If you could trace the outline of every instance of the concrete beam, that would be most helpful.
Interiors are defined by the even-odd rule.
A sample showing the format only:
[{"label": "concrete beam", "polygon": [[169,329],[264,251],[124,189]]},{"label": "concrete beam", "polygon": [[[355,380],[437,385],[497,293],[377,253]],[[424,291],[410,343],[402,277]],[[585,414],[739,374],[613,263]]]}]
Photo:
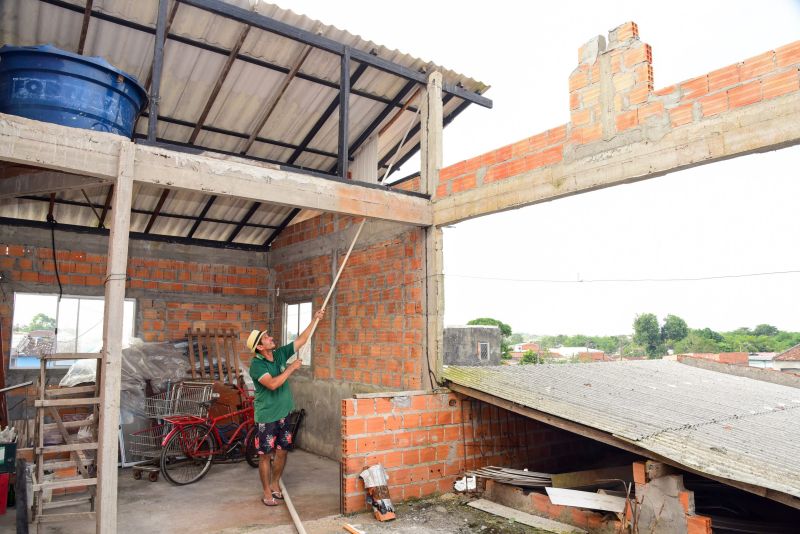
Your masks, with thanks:
[{"label": "concrete beam", "polygon": [[646,128],[588,145],[565,155],[561,163],[523,173],[512,178],[483,185],[477,188],[434,201],[434,224],[438,226],[451,224],[492,213],[521,207],[598,189],[660,176],[675,171],[753,153],[773,150],[800,143],[800,94],[794,93],[727,112],[719,116],[674,129]]},{"label": "concrete beam", "polygon": [[[135,145],[134,181],[168,187],[242,198],[275,204],[406,223],[421,226],[429,226],[433,220],[432,207],[427,199],[384,189],[319,178],[273,167],[220,159],[202,155],[177,152],[158,147]],[[40,122],[0,113],[0,160],[87,176],[116,180],[118,159],[121,145],[131,142],[120,136]]]},{"label": "concrete beam", "polygon": [[47,194],[60,191],[79,189],[85,189],[107,184],[111,181],[93,177],[89,177],[50,171],[44,171],[37,169],[27,169],[25,174],[0,179],[0,199],[17,197],[24,195]]}]

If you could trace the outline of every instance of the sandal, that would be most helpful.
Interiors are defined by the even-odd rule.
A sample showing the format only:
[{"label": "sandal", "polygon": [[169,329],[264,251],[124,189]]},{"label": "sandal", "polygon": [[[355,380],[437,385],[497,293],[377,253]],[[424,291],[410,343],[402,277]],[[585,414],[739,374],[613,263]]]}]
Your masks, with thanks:
[{"label": "sandal", "polygon": [[272,507],[277,506],[280,504],[274,498],[269,499],[263,498],[262,497],[261,501],[265,506]]},{"label": "sandal", "polygon": [[284,498],[281,492],[279,491],[272,491],[271,494],[273,498],[273,499],[284,500]]}]

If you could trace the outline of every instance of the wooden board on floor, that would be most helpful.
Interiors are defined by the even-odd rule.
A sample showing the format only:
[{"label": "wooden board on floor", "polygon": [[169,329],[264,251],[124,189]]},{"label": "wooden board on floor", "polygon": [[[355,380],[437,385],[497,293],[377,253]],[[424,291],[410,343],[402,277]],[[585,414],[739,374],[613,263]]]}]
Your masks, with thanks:
[{"label": "wooden board on floor", "polygon": [[469,506],[498,516],[508,518],[523,524],[558,534],[586,534],[587,531],[577,527],[537,516],[483,499],[479,499],[468,503]]},{"label": "wooden board on floor", "polygon": [[620,513],[624,512],[626,502],[624,498],[589,492],[549,487],[545,488],[552,503],[558,505],[569,506]]}]

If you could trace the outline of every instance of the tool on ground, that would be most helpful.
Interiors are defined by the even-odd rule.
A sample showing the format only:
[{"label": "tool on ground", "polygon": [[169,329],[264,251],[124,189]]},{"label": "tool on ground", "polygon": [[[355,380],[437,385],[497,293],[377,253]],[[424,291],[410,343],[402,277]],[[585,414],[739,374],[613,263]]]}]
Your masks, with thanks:
[{"label": "tool on ground", "polygon": [[367,502],[372,505],[375,517],[380,521],[388,521],[396,518],[395,511],[391,501],[389,498],[388,477],[385,470],[381,464],[376,464],[366,469],[359,475],[364,481],[365,487],[367,491]]},{"label": "tool on ground", "polygon": [[298,534],[307,534],[293,505],[291,499],[287,490],[282,480],[279,480],[279,487],[283,496],[286,505],[291,516]]}]

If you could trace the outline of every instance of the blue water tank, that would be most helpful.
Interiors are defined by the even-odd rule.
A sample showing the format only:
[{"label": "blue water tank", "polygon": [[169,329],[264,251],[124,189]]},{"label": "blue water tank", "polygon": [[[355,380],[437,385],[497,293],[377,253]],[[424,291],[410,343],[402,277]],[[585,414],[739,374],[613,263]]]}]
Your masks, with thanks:
[{"label": "blue water tank", "polygon": [[102,58],[82,56],[47,45],[28,47],[3,46],[0,50],[0,112],[67,126],[113,133],[131,138],[136,119],[147,101],[147,93],[134,77],[116,68]]}]

